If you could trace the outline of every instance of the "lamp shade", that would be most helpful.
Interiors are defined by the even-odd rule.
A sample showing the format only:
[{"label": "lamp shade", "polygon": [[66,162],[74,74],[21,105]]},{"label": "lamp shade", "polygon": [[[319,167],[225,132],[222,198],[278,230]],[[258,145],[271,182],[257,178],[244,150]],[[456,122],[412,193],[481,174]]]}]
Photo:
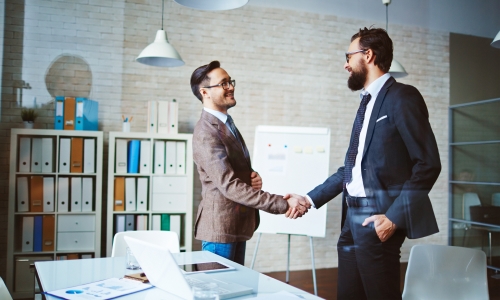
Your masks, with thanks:
[{"label": "lamp shade", "polygon": [[404,68],[397,60],[393,59],[389,72],[391,76],[392,76],[395,78],[399,78],[407,76],[408,74]]},{"label": "lamp shade", "polygon": [[154,42],[147,46],[139,55],[136,59],[140,63],[153,66],[166,67],[174,67],[181,66],[185,64],[179,54],[172,45],[168,43],[166,31],[162,30],[158,30]]},{"label": "lamp shade", "polygon": [[499,31],[496,36],[493,40],[491,44],[491,46],[496,48],[500,48],[500,31]]},{"label": "lamp shade", "polygon": [[235,9],[243,6],[248,3],[248,0],[213,0],[209,1],[205,0],[174,0],[179,4],[191,8],[201,10],[213,11],[226,10]]}]

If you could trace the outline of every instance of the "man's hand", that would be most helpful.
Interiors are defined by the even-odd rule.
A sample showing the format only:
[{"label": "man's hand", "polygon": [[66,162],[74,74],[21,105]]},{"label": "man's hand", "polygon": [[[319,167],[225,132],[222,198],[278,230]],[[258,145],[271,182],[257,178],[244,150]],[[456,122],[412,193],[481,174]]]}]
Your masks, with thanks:
[{"label": "man's hand", "polygon": [[394,233],[396,230],[396,225],[389,220],[385,215],[374,215],[365,219],[362,225],[365,226],[374,221],[374,225],[376,233],[380,240],[383,242],[387,241]]},{"label": "man's hand", "polygon": [[285,194],[284,199],[288,201],[289,207],[289,208],[285,215],[288,218],[295,219],[299,217],[302,217],[308,210],[311,206],[310,202],[304,197],[296,194]]},{"label": "man's hand", "polygon": [[256,172],[252,172],[250,176],[251,178],[251,184],[252,188],[259,190],[262,188],[262,179],[258,173]]}]

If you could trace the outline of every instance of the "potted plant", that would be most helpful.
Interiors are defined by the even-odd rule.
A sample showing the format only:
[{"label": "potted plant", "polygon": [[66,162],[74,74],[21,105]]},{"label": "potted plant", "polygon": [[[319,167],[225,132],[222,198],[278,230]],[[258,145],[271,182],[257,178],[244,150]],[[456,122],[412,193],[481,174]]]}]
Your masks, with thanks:
[{"label": "potted plant", "polygon": [[21,111],[21,117],[23,121],[25,129],[26,128],[33,128],[34,122],[38,115],[34,108],[22,108]]}]

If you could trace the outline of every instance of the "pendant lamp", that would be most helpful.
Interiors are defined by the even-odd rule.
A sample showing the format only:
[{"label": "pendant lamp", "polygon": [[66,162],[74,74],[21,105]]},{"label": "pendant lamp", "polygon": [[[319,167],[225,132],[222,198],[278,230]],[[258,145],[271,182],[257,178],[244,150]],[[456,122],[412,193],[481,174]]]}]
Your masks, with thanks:
[{"label": "pendant lamp", "polygon": [[201,10],[213,11],[228,10],[235,9],[243,6],[248,3],[248,0],[213,0],[209,1],[205,0],[173,0],[181,5],[191,8]]},{"label": "pendant lamp", "polygon": [[148,65],[152,66],[165,67],[174,67],[181,66],[185,64],[181,57],[174,47],[168,42],[167,33],[163,29],[164,1],[162,0],[162,25],[161,29],[157,31],[155,40],[142,51],[136,59],[137,62]]},{"label": "pendant lamp", "polygon": [[496,36],[493,40],[491,44],[491,46],[496,48],[500,48],[500,31],[499,31]]},{"label": "pendant lamp", "polygon": [[[395,78],[399,78],[407,76],[408,74],[404,68],[398,61],[393,58],[389,72],[391,76]],[[388,7],[391,2],[391,0],[382,0],[382,4],[386,5],[386,32],[388,32]]]}]

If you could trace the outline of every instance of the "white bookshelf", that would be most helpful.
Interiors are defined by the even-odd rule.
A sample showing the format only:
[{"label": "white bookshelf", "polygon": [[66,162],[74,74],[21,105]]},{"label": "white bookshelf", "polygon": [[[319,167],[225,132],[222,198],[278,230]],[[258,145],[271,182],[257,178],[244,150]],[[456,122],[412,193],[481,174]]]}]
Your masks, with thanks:
[{"label": "white bookshelf", "polygon": [[[136,223],[125,230],[153,230],[153,217],[165,215],[172,219],[180,220],[180,241],[181,251],[192,251],[193,217],[193,171],[192,148],[192,134],[165,134],[134,132],[110,132],[109,137],[107,215],[106,256],[111,256],[113,238],[118,229],[117,221],[122,224],[118,218],[128,217]],[[123,150],[127,154],[129,141],[138,140],[150,145],[149,149],[140,149],[139,160],[143,159],[147,161],[148,166],[139,165],[138,172],[130,173],[123,169],[125,166],[117,167],[117,155],[123,158]],[[167,144],[177,143],[183,148],[181,158],[176,155],[176,165],[183,165],[182,169],[171,172],[167,169],[166,164],[169,154],[167,147],[156,149],[156,142]],[[135,185],[136,204],[129,204],[125,187],[125,199],[120,199],[119,193],[115,195],[115,181],[126,180]],[[141,193],[139,187],[138,179],[147,180],[147,193]],[[143,229],[138,228],[137,216],[146,216],[145,224]],[[162,169],[155,165],[160,161],[156,158],[164,156],[163,172],[154,169]],[[124,205],[123,210],[115,210],[116,201],[123,200]],[[147,203],[139,204],[141,200]],[[127,161],[127,166],[131,162]]]},{"label": "white bookshelf", "polygon": [[[85,131],[22,129],[11,129],[9,188],[9,199],[7,249],[7,285],[14,298],[34,298],[34,281],[29,280],[29,276],[35,277],[33,271],[28,268],[32,261],[64,259],[70,257],[100,257],[102,192],[102,169],[103,133],[98,131]],[[71,172],[60,169],[60,159],[62,153],[60,149],[61,139],[72,139],[79,138],[90,147],[80,149],[82,156],[81,165],[85,156],[87,164],[93,161],[92,171]],[[78,179],[85,182],[87,188],[92,185],[91,189],[82,190],[79,205],[72,205],[71,182],[75,182],[76,188]],[[63,205],[59,205],[59,192],[65,189],[58,183],[69,181],[67,211],[62,211]],[[40,223],[35,222],[31,249],[29,243],[29,221],[34,219],[43,220],[41,242],[35,243],[40,240],[40,231],[35,229]],[[38,196],[41,188],[44,193],[52,193],[53,198],[42,196],[43,206],[40,210]],[[21,156],[26,157],[27,154],[30,159],[30,167],[21,167]],[[41,156],[37,156],[40,149],[43,153],[42,170],[36,167]],[[21,140],[25,143],[30,140],[30,147],[20,147]],[[27,209],[23,200],[28,197]],[[43,140],[43,147],[39,147],[39,140]],[[40,186],[40,176],[43,180]],[[24,188],[27,182],[27,192]],[[76,195],[78,188],[74,189]]]}]

